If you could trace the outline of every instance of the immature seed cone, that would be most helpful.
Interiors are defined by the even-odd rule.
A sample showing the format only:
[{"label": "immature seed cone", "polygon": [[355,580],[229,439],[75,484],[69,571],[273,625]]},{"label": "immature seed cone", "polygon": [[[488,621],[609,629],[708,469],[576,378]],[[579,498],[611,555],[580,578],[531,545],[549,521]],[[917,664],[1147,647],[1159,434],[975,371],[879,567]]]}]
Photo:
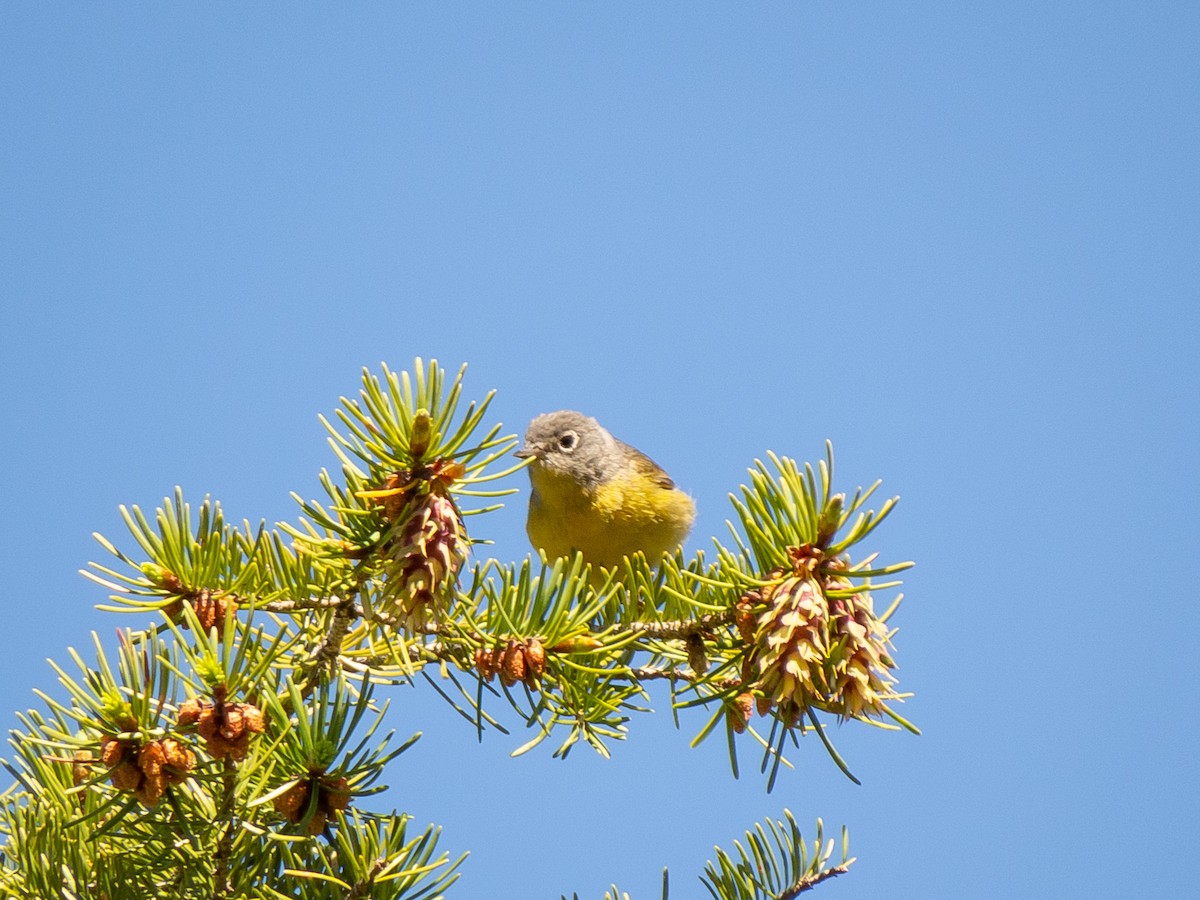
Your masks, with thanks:
[{"label": "immature seed cone", "polygon": [[881,715],[885,709],[885,701],[898,698],[890,672],[896,665],[888,653],[887,628],[874,614],[869,593],[851,591],[851,584],[844,576],[849,563],[843,558],[829,557],[821,547],[806,545],[789,549],[793,565],[791,571],[776,570],[769,574],[776,580],[759,594],[746,593],[735,606],[735,621],[748,646],[743,666],[743,682],[756,685],[761,693],[754,702],[760,715],[774,708],[785,723],[796,724],[808,707],[831,712],[845,719]]},{"label": "immature seed cone", "polygon": [[857,718],[883,714],[885,701],[897,697],[893,687],[895,680],[889,675],[895,664],[888,652],[886,626],[874,615],[869,594],[864,592],[830,597],[830,644],[829,671],[830,695],[821,707],[844,718]]},{"label": "immature seed cone", "polygon": [[757,675],[757,682],[764,695],[778,710],[779,715],[788,725],[798,722],[804,710],[828,692],[823,668],[828,651],[827,633],[828,609],[818,582],[813,577],[791,575],[773,584],[763,592],[767,608],[759,614],[754,648],[747,658],[748,668]]},{"label": "immature seed cone", "polygon": [[466,535],[457,509],[450,497],[439,490],[432,490],[407,506],[394,543],[388,552],[386,597],[394,606],[394,611],[411,631],[423,628],[437,613],[465,560],[467,553]]}]

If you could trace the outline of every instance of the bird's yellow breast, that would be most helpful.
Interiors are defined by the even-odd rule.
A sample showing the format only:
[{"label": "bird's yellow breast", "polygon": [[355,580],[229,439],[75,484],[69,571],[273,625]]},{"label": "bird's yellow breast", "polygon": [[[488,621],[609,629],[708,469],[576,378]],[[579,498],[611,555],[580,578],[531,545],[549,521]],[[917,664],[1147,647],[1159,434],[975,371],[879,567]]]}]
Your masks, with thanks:
[{"label": "bird's yellow breast", "polygon": [[689,532],[695,515],[695,507],[691,497],[676,488],[667,488],[643,471],[627,469],[599,486],[588,489],[569,476],[556,473],[536,463],[529,468],[532,488],[527,528],[530,541],[552,558],[571,555],[575,551],[581,552],[590,564],[608,567],[617,566],[624,557],[641,550],[653,564],[665,552],[674,552]]}]

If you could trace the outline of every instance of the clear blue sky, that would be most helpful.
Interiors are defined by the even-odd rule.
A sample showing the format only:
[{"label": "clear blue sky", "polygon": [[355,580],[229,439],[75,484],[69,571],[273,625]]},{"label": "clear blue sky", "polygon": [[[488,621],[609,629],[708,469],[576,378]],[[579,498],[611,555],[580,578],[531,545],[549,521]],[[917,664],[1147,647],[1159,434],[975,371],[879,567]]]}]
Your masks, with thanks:
[{"label": "clear blue sky", "polygon": [[[835,736],[864,785],[849,784],[813,743],[769,796],[750,765],[734,783],[718,740],[694,753],[666,715],[639,720],[610,763],[581,750],[561,764],[544,753],[508,760],[524,737],[492,734],[482,744],[427,691],[396,692],[396,729],[427,736],[395,765],[385,803],[444,826],[444,847],[473,850],[458,896],[598,898],[613,879],[638,900],[656,898],[660,867],[670,865],[678,900],[701,895],[693,880],[712,850],[782,808],[851,829],[854,873],[820,888],[821,897],[956,898],[1182,896],[1192,888],[1200,832],[1194,656],[1200,298],[1200,7],[1192,3],[376,4],[334,9],[264,4],[120,4],[120,9],[12,2],[0,9],[0,362],[2,412],[0,570],[6,625],[2,702],[6,723],[52,675],[43,660],[132,622],[92,610],[104,595],[75,572],[99,554],[92,531],[122,540],[118,503],[154,505],[178,483],[195,500],[211,492],[235,519],[294,519],[289,490],[317,496],[316,471],[333,461],[316,417],[356,390],[361,366],[409,366],[416,355],[469,365],[470,392],[500,391],[493,412],[513,432],[539,411],[582,408],[663,463],[700,504],[693,548],[724,532],[728,493],[767,449],[812,460],[832,438],[846,489],[879,477],[903,500],[877,542],[886,559],[914,558],[895,644],[919,738],[848,725]],[[520,496],[477,526],[506,560],[523,556],[524,479]]]}]

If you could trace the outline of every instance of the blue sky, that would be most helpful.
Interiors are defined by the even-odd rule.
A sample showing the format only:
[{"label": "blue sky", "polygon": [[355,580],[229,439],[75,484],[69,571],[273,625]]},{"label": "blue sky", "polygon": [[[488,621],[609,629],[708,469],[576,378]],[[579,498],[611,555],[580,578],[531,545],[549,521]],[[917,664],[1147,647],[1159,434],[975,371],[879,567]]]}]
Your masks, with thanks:
[{"label": "blue sky", "polygon": [[[107,9],[9,3],[0,12],[0,401],[2,405],[0,571],[7,625],[2,708],[26,708],[51,674],[43,661],[130,622],[93,610],[104,594],[75,573],[100,553],[91,532],[122,539],[118,503],[152,507],[178,483],[195,500],[210,492],[234,519],[295,519],[290,490],[317,497],[317,470],[334,462],[316,417],[356,390],[362,366],[469,363],[468,393],[498,392],[493,415],[515,433],[542,410],[582,408],[662,463],[700,506],[692,549],[724,534],[728,494],[766,449],[814,461],[831,438],[845,489],[880,478],[902,501],[875,544],[886,559],[914,559],[895,642],[918,738],[847,725],[835,737],[864,785],[846,782],[814,743],[769,796],[749,764],[735,783],[717,740],[693,752],[665,713],[641,719],[612,759],[507,755],[525,739],[492,734],[481,744],[427,691],[396,692],[396,729],[426,737],[395,765],[385,802],[442,826],[444,847],[473,850],[458,896],[598,898],[613,879],[636,898],[656,898],[660,867],[670,865],[675,897],[701,896],[693,879],[711,853],[768,814],[849,825],[857,866],[820,896],[968,897],[1181,896],[1194,885],[1199,707],[1190,691],[1194,637],[1198,430],[1200,13],[1194,4],[413,4],[351,8],[133,4]],[[523,557],[524,478],[519,496],[476,526],[503,559]]]}]

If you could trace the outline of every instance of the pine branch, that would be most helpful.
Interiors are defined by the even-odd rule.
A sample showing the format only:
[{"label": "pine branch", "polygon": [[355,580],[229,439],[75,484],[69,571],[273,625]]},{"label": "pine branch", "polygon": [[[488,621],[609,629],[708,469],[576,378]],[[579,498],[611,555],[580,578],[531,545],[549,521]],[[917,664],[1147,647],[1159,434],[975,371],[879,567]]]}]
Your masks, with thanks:
[{"label": "pine branch", "polygon": [[220,900],[230,895],[229,870],[232,853],[234,831],[237,827],[235,811],[236,787],[236,764],[227,756],[223,762],[221,803],[217,813],[218,820],[224,820],[225,825],[217,844],[214,857],[213,900]]},{"label": "pine branch", "polygon": [[[408,743],[372,742],[388,704],[371,701],[372,689],[422,676],[478,730],[505,725],[483,710],[484,700],[509,702],[536,736],[513,755],[566,733],[554,756],[585,742],[605,756],[647,696],[642,682],[668,681],[673,708],[708,707],[711,716],[692,744],[723,728],[736,776],[736,736],[748,730],[774,761],[769,791],[786,742],[812,727],[838,765],[846,769],[815,714],[916,731],[887,704],[906,697],[894,689],[891,608],[876,616],[871,594],[897,584],[871,581],[906,569],[849,552],[890,514],[896,498],[865,508],[877,484],[848,498],[832,491],[832,452],[816,468],[769,454],[734,497],[733,549],[717,545],[715,561],[631,557],[618,571],[592,570],[582,558],[468,565],[467,517],[496,507],[462,510],[463,498],[500,497],[484,483],[514,474],[513,439],[482,423],[491,396],[460,411],[461,378],[419,362],[414,373],[364,374],[362,392],[326,421],[341,468],[319,474],[327,501],[299,501],[303,513],[296,524],[233,528],[214,501],[185,504],[181,489],[149,518],[135,506],[121,512],[140,550],[133,559],[98,537],[126,570],[94,566],[90,578],[113,591],[114,612],[163,615],[167,621],[122,634],[120,654],[110,664],[97,638],[95,664],[70,651],[82,674],[54,667],[66,697],[39,692],[50,713],[30,710],[13,736],[15,785],[0,804],[0,884],[27,882],[38,896],[77,890],[71,872],[88,872],[100,894],[297,896],[319,883],[349,900],[431,896],[456,880],[458,863],[436,854],[437,828],[406,840],[404,815],[383,816],[358,809]],[[760,824],[706,872],[706,887],[721,900],[790,900],[849,869],[845,831],[838,866],[820,825],[810,846],[790,815]],[[767,740],[748,724],[754,714],[768,718]]]},{"label": "pine branch", "polygon": [[615,634],[633,634],[647,638],[685,640],[694,636],[704,636],[732,622],[734,618],[734,610],[724,612],[709,614],[690,620],[664,621],[637,621],[615,625],[611,631]]},{"label": "pine branch", "polygon": [[682,669],[650,667],[634,667],[629,670],[630,674],[639,681],[667,680],[673,683],[679,681],[690,683],[703,682],[720,690],[730,689],[741,685],[740,679],[733,678],[725,679],[716,679],[706,678],[701,674]]},{"label": "pine branch", "polygon": [[346,596],[334,607],[335,612],[326,634],[310,654],[309,659],[302,669],[302,678],[310,686],[323,670],[332,670],[341,654],[343,641],[353,620],[361,615],[361,608],[357,606],[353,596]]},{"label": "pine branch", "polygon": [[776,896],[775,900],[790,900],[800,894],[811,890],[821,883],[825,881],[846,873],[850,870],[848,865],[837,865],[818,873],[802,877],[794,884]]},{"label": "pine branch", "polygon": [[388,866],[388,860],[380,857],[372,866],[364,878],[354,884],[344,895],[344,900],[359,900],[370,896],[370,891],[377,877]]},{"label": "pine branch", "polygon": [[[335,596],[329,597],[309,597],[292,599],[276,600],[261,604],[260,608],[267,612],[280,613],[290,613],[307,610],[314,610],[340,608],[346,604],[346,598]],[[354,605],[353,609],[356,616],[361,616],[363,613],[360,607]]]}]

